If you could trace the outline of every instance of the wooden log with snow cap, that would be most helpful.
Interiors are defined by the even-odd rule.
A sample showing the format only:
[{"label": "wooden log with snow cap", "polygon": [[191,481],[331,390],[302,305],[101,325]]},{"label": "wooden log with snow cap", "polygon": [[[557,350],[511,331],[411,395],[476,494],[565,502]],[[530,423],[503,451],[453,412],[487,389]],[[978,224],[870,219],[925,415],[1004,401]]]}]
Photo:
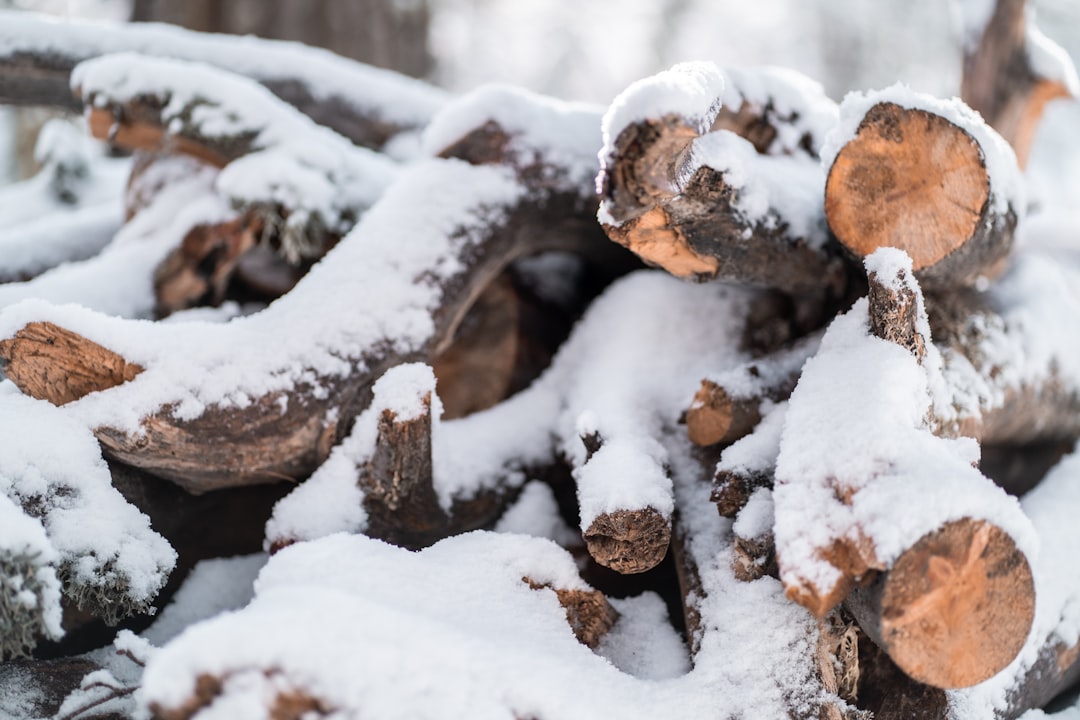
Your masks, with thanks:
[{"label": "wooden log with snow cap", "polygon": [[131,52],[203,62],[253,78],[289,104],[358,145],[379,149],[397,135],[419,132],[447,99],[443,92],[423,82],[390,71],[367,66],[322,50],[288,42],[205,33],[146,23],[107,24],[55,18],[11,10],[0,14],[0,102],[80,109],[69,88],[71,72],[81,61],[116,52]]},{"label": "wooden log with snow cap", "polygon": [[[455,160],[430,160],[407,170],[354,231],[334,248],[335,262],[319,264],[295,289],[263,313],[207,331],[217,338],[204,348],[216,389],[207,393],[208,369],[200,369],[200,350],[183,341],[180,328],[144,328],[85,314],[76,328],[64,328],[93,341],[94,327],[112,326],[102,344],[122,357],[148,355],[138,378],[83,400],[106,414],[89,420],[109,455],[199,492],[225,486],[306,477],[348,432],[356,415],[369,403],[372,383],[389,367],[412,360],[438,357],[451,343],[457,327],[477,296],[515,259],[547,249],[589,254],[594,247],[605,253],[610,244],[582,214],[590,211],[591,188],[564,178],[577,175],[556,171],[520,180],[516,169],[500,166],[470,166]],[[283,335],[292,339],[289,345],[254,362],[262,371],[241,360],[228,363],[236,386],[223,393],[219,341],[232,348]],[[110,404],[136,402],[142,417],[136,428],[111,421]],[[397,244],[384,242],[387,233],[412,233],[411,251],[403,260]],[[412,199],[421,191],[447,197],[449,201],[417,209]],[[575,144],[553,156],[553,165],[578,162]],[[29,356],[10,352],[3,356],[13,377]],[[372,287],[384,287],[384,298],[359,317],[354,310],[370,303]],[[200,398],[195,412],[177,410],[184,397]],[[37,318],[12,319],[11,335]],[[80,354],[67,367],[75,368],[90,361]],[[219,440],[207,448],[208,436]],[[254,381],[247,393],[240,388]]]},{"label": "wooden log with snow cap", "polygon": [[1080,91],[1076,68],[1066,52],[1042,33],[1034,24],[1034,13],[1025,0],[996,0],[989,14],[983,6],[970,3],[959,3],[964,26],[964,62],[960,96],[1012,145],[1021,167],[1026,166],[1035,132],[1048,102],[1061,98],[1076,98]]},{"label": "wooden log with snow cap", "polygon": [[780,441],[787,401],[775,405],[750,433],[723,450],[716,465],[713,477],[713,488],[710,498],[716,504],[721,516],[735,519],[758,489],[772,489],[775,481],[776,463],[780,447]]},{"label": "wooden log with snow cap", "polygon": [[598,181],[601,197],[600,220],[611,239],[631,249],[645,261],[685,278],[734,280],[794,293],[825,290],[839,295],[845,286],[845,265],[828,237],[820,207],[821,175],[816,155],[823,135],[835,118],[835,107],[815,84],[791,71],[722,71],[707,62],[681,65],[630,86],[614,103],[604,119],[605,146],[601,152],[602,167]]},{"label": "wooden log with snow cap", "polygon": [[829,169],[825,192],[825,210],[830,228],[843,246],[860,259],[883,247],[902,248],[912,259],[916,276],[925,288],[946,290],[999,276],[1005,269],[1019,215],[1024,211],[1020,178],[1013,152],[998,134],[958,100],[940,101],[897,86],[876,93],[848,95],[841,107],[841,121],[832,140],[832,154],[826,153],[823,161]]},{"label": "wooden log with snow cap", "polygon": [[[820,616],[845,599],[862,627],[911,678],[940,688],[966,687],[984,681],[1008,665],[1021,649],[1034,617],[1035,592],[1028,556],[1033,546],[1032,528],[1014,501],[971,466],[978,450],[972,440],[935,437],[931,429],[937,402],[940,357],[926,353],[919,362],[919,348],[928,348],[926,315],[908,257],[892,249],[879,251],[866,260],[873,290],[870,302],[862,301],[830,326],[815,357],[808,362],[788,406],[777,465],[775,533],[780,571],[788,596]],[[846,451],[842,436],[857,429],[829,410],[833,401],[874,409],[856,421],[862,444]],[[920,520],[900,530],[878,515],[884,509]],[[808,537],[805,522],[829,529]]]}]

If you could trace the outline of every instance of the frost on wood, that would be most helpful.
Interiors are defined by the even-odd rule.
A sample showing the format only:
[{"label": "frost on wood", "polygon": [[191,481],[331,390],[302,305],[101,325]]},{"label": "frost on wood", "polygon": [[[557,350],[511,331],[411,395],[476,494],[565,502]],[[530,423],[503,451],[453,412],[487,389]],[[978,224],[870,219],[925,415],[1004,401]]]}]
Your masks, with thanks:
[{"label": "frost on wood", "polygon": [[1004,270],[1017,222],[1025,208],[1022,180],[1011,148],[977,114],[957,100],[942,101],[897,86],[878,92],[849,95],[841,106],[841,122],[830,136],[822,162],[829,173],[825,189],[825,210],[830,227],[840,242],[857,257],[864,258],[880,247],[897,247],[911,256],[919,282],[928,287],[947,289],[998,276]]},{"label": "frost on wood", "polygon": [[[80,424],[49,404],[8,392],[0,396],[0,430],[6,441],[0,453],[0,492],[41,523],[55,552],[56,573],[62,582],[64,595],[72,606],[113,623],[134,613],[146,612],[175,564],[176,555],[167,542],[150,528],[149,520],[112,488],[110,472],[92,435]],[[54,452],[58,442],[65,452]]]},{"label": "frost on wood", "polygon": [[29,653],[41,637],[56,639],[62,635],[61,622],[60,587],[55,568],[56,552],[52,547],[40,522],[24,514],[21,508],[0,493],[0,661]]},{"label": "frost on wood", "polygon": [[602,199],[599,218],[611,238],[653,264],[683,278],[733,280],[795,292],[826,288],[839,293],[844,286],[844,265],[828,240],[819,200],[824,179],[816,158],[825,128],[835,120],[835,107],[816,84],[790,70],[723,71],[708,63],[683,64],[632,85],[615,100],[604,119],[604,144],[597,186]]},{"label": "frost on wood", "polygon": [[257,80],[289,104],[360,145],[379,149],[400,134],[419,131],[446,100],[445,93],[420,81],[343,58],[326,51],[294,43],[193,32],[170,26],[138,23],[111,24],[55,19],[24,12],[4,11],[0,17],[0,99],[6,102],[52,105],[78,109],[69,92],[69,76],[76,65],[85,60],[121,51],[207,63]]}]

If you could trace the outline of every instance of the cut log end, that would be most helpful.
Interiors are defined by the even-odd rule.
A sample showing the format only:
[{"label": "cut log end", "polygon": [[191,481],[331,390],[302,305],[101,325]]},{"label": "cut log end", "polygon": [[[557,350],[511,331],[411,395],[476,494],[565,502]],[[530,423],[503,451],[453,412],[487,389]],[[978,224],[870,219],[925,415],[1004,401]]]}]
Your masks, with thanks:
[{"label": "cut log end", "polygon": [[567,620],[577,640],[590,648],[596,648],[605,634],[612,628],[618,618],[618,614],[601,592],[594,590],[569,590],[555,588],[555,593],[566,612]]},{"label": "cut log end", "polygon": [[899,667],[913,679],[940,688],[965,688],[987,679],[1006,667],[1021,650],[1033,622],[1035,593],[1030,565],[1008,534],[984,520],[961,519],[925,536],[899,558],[885,579],[881,599],[881,643]]},{"label": "cut log end", "polygon": [[649,264],[661,268],[678,277],[696,280],[706,280],[716,277],[720,267],[718,259],[695,251],[668,211],[662,207],[655,207],[620,226],[605,225],[605,229],[611,238],[628,249]]},{"label": "cut log end", "polygon": [[898,247],[911,255],[915,271],[934,265],[969,241],[982,225],[990,193],[990,181],[983,154],[975,140],[965,131],[944,118],[922,110],[904,108],[892,103],[880,103],[867,112],[853,139],[839,152],[828,174],[825,204],[830,226],[842,244],[861,258],[881,247]]},{"label": "cut log end", "polygon": [[134,379],[143,370],[139,365],[128,362],[118,354],[79,335],[49,322],[31,322],[10,338],[0,341],[0,371],[27,395],[59,405],[77,400],[92,392],[108,389]]},{"label": "cut log end", "polygon": [[604,514],[594,520],[584,535],[588,551],[598,563],[622,574],[634,574],[647,571],[659,564],[665,556],[671,539],[671,520],[652,507],[636,510],[622,510]]}]

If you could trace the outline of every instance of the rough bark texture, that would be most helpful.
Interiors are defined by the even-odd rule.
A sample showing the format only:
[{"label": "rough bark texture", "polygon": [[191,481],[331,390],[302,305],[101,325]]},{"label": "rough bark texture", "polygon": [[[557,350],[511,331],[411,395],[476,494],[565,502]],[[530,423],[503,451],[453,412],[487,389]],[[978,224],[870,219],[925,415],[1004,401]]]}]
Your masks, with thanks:
[{"label": "rough bark texture", "polygon": [[828,173],[825,201],[827,219],[838,240],[857,257],[865,257],[880,247],[898,247],[912,257],[915,274],[923,286],[947,288],[973,284],[980,278],[993,278],[1001,272],[1010,249],[1017,220],[1015,208],[999,214],[990,200],[992,179],[978,144],[967,132],[939,116],[918,109],[906,109],[892,103],[879,103],[867,112],[854,137],[840,151]]},{"label": "rough bark texture", "polygon": [[553,591],[566,612],[567,621],[579,642],[594,650],[605,634],[613,627],[619,616],[618,612],[611,605],[603,593],[596,590],[587,590],[558,588],[547,584],[539,584],[526,577],[525,581],[532,589],[549,588]]},{"label": "rough bark texture", "polygon": [[864,629],[908,676],[927,685],[944,688],[969,687],[1003,670],[1019,654],[1034,618],[1034,587],[1030,565],[1007,534],[986,521],[966,519],[955,521],[927,535],[900,556],[887,573],[882,573],[870,586],[856,590],[848,599],[848,606]]},{"label": "rough bark texture", "polygon": [[839,295],[845,283],[845,270],[841,259],[826,248],[816,248],[809,240],[791,235],[787,223],[776,217],[757,221],[749,219],[735,207],[740,191],[725,181],[724,173],[702,166],[684,183],[678,179],[697,131],[679,116],[669,115],[660,120],[644,121],[630,125],[619,134],[601,192],[616,223],[603,226],[612,240],[627,247],[644,260],[678,276],[697,280],[726,279],[793,292],[829,288]]},{"label": "rough bark texture", "polygon": [[1060,79],[1040,77],[1031,66],[1028,54],[1026,0],[997,0],[993,12],[976,46],[965,49],[961,90],[962,99],[985,118],[1013,147],[1021,168],[1025,167],[1035,132],[1047,103],[1058,98],[1070,97],[1069,89]]},{"label": "rough bark texture", "polygon": [[869,281],[868,308],[871,332],[877,337],[905,348],[922,364],[926,351],[926,345],[929,340],[920,331],[918,326],[921,307],[921,298],[917,287],[909,282],[905,271],[900,271],[897,276],[890,278],[881,278],[874,272],[869,272]]},{"label": "rough bark texture", "polygon": [[72,332],[48,322],[35,322],[29,324],[8,339],[0,341],[0,371],[28,395],[60,405],[76,400],[90,393],[114,387],[131,380],[143,371],[139,365],[128,362],[119,355]]},{"label": "rough bark texture", "polygon": [[775,480],[774,474],[770,472],[744,472],[725,470],[717,472],[714,478],[714,485],[710,499],[717,504],[719,514],[724,517],[735,518],[740,510],[744,507],[755,490],[759,488],[772,488]]}]

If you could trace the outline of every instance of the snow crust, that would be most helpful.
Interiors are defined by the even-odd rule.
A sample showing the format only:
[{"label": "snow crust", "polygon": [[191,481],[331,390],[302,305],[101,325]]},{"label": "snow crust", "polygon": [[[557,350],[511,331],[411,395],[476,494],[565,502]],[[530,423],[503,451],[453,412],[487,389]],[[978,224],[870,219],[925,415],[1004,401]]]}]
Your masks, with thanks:
[{"label": "snow crust", "polygon": [[434,155],[461,139],[472,131],[492,121],[510,136],[509,152],[516,157],[520,168],[541,160],[567,174],[563,183],[568,189],[591,188],[598,168],[597,152],[601,144],[600,124],[604,108],[597,105],[562,101],[510,85],[492,84],[480,87],[449,104],[436,114],[424,132],[422,142],[426,153]]},{"label": "snow crust", "polygon": [[68,19],[61,21],[25,12],[1,11],[0,16],[0,54],[22,51],[79,58],[98,56],[111,52],[130,51],[147,55],[201,61],[258,79],[267,84],[300,81],[317,101],[339,100],[358,113],[411,127],[421,127],[445,101],[446,93],[425,83],[388,71],[361,64],[324,50],[296,43],[192,32],[168,25],[147,23],[129,24],[101,23]]},{"label": "snow crust", "polygon": [[1026,208],[1026,185],[1011,146],[974,111],[957,98],[943,100],[913,90],[899,83],[881,90],[862,92],[852,92],[846,95],[840,106],[839,122],[826,139],[821,154],[822,167],[828,172],[841,149],[854,138],[865,115],[874,106],[880,103],[892,103],[906,109],[922,110],[940,116],[965,132],[975,141],[985,162],[989,177],[992,208],[1000,214],[1011,209],[1021,218]]},{"label": "snow crust", "polygon": [[[865,298],[830,324],[817,355],[807,362],[787,409],[776,473],[776,543],[784,585],[815,588],[824,595],[839,578],[839,571],[823,559],[831,543],[842,538],[856,543],[862,536],[872,543],[878,562],[885,568],[921,537],[950,521],[967,517],[987,520],[1006,531],[1028,557],[1034,557],[1039,543],[1017,503],[975,470],[979,449],[973,440],[935,437],[925,423],[931,403],[928,374],[907,350],[869,334]],[[848,505],[838,499],[838,491],[851,498]]]}]

